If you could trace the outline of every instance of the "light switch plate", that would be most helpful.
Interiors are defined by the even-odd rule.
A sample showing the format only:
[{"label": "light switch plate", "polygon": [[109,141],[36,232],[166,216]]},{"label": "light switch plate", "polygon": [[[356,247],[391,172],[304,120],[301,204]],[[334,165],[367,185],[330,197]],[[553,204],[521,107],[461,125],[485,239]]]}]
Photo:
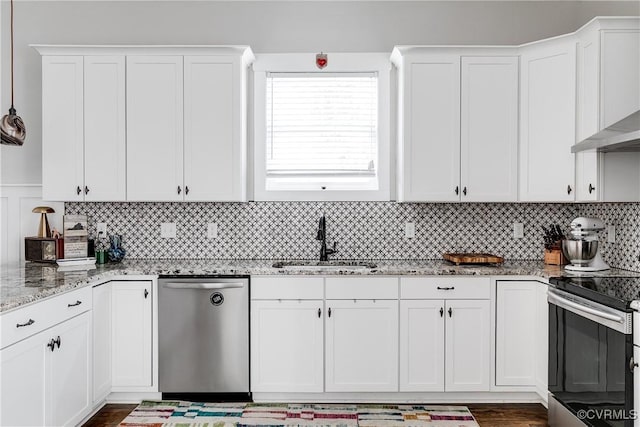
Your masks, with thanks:
[{"label": "light switch plate", "polygon": [[513,226],[513,237],[516,239],[520,239],[524,237],[524,227],[523,223],[514,223]]},{"label": "light switch plate", "polygon": [[207,233],[207,238],[210,239],[214,239],[218,237],[218,230],[217,223],[210,223],[208,224]]},{"label": "light switch plate", "polygon": [[408,238],[414,238],[415,236],[415,223],[413,222],[406,222],[405,225],[405,237]]},{"label": "light switch plate", "polygon": [[610,243],[616,243],[616,230],[614,225],[609,225],[607,228],[607,242]]},{"label": "light switch plate", "polygon": [[161,223],[161,238],[176,238],[176,223]]}]

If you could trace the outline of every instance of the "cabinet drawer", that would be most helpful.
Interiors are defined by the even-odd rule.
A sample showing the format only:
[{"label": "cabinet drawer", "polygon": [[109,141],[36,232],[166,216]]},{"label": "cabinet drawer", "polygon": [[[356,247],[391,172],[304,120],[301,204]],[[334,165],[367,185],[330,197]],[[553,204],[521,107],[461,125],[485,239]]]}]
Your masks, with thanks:
[{"label": "cabinet drawer", "polygon": [[398,278],[382,277],[370,277],[356,277],[326,278],[326,299],[398,299]]},{"label": "cabinet drawer", "polygon": [[251,277],[251,300],[258,300],[295,299],[307,300],[324,299],[324,293],[323,287],[324,279],[321,277],[287,277],[276,276],[272,277]]},{"label": "cabinet drawer", "polygon": [[59,295],[7,313],[0,316],[0,349],[5,347],[68,319],[91,309],[92,303],[92,288],[89,286]]},{"label": "cabinet drawer", "polygon": [[401,286],[400,287],[401,299],[490,299],[490,277],[462,277],[440,276],[437,277],[404,277],[400,279]]}]

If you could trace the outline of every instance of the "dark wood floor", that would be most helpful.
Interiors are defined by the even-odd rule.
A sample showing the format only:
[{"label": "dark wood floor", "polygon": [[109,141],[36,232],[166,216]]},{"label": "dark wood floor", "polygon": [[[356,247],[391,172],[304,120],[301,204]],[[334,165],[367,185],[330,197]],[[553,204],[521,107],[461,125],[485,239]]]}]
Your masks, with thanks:
[{"label": "dark wood floor", "polygon": [[[469,408],[481,427],[543,427],[547,426],[547,410],[541,404],[467,404]],[[96,427],[117,426],[137,405],[115,404],[109,404],[104,407],[82,427]]]}]

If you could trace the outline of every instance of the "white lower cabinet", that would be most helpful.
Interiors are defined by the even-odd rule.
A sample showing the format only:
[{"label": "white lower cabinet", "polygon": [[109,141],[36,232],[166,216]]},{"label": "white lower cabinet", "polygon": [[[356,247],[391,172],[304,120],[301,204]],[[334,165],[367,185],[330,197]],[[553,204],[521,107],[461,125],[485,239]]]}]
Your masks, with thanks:
[{"label": "white lower cabinet", "polygon": [[153,385],[152,346],[152,281],[115,281],[110,284],[111,288],[112,320],[112,346],[111,350],[112,364],[112,391],[129,391],[140,390]]},{"label": "white lower cabinet", "polygon": [[546,393],[547,389],[548,309],[546,296],[547,284],[535,281],[500,281],[496,282],[496,386],[535,386],[540,393]]},{"label": "white lower cabinet", "polygon": [[97,404],[104,400],[111,390],[112,366],[111,367],[112,330],[111,326],[112,320],[111,287],[109,283],[97,286],[92,289],[93,295],[93,340],[93,403]]},{"label": "white lower cabinet", "polygon": [[38,425],[57,426],[78,424],[90,410],[92,405],[90,382],[91,378],[90,349],[91,323],[91,314],[87,312],[41,332],[0,351],[0,383],[2,384],[0,425],[13,426],[33,426]]},{"label": "white lower cabinet", "polygon": [[489,391],[491,366],[490,278],[440,277],[401,277],[400,327],[400,391],[411,392],[463,391]]},{"label": "white lower cabinet", "polygon": [[446,353],[445,364],[445,391],[489,391],[490,387],[490,302],[486,300],[446,300],[446,328],[445,349]]},{"label": "white lower cabinet", "polygon": [[324,323],[323,308],[324,302],[320,300],[299,301],[291,300],[259,300],[251,302],[251,383],[253,392],[323,392],[323,357]]},{"label": "white lower cabinet", "polygon": [[45,414],[47,414],[47,425],[53,426],[72,425],[79,423],[90,410],[92,406],[91,377],[91,348],[90,344],[91,330],[91,314],[87,312],[61,324],[49,330],[56,346],[45,359],[45,389],[48,397],[45,401]]},{"label": "white lower cabinet", "polygon": [[50,333],[45,331],[10,346],[0,351],[0,381],[1,385],[0,398],[0,426],[46,426],[45,415],[45,401],[47,394],[45,390],[45,358],[50,356],[47,352],[46,341],[51,338]]},{"label": "white lower cabinet", "polygon": [[326,392],[343,392],[398,391],[398,300],[353,300],[327,300],[326,348]]},{"label": "white lower cabinet", "polygon": [[444,375],[445,353],[444,343],[445,335],[444,300],[402,300],[400,306],[400,391],[444,391],[445,387]]}]

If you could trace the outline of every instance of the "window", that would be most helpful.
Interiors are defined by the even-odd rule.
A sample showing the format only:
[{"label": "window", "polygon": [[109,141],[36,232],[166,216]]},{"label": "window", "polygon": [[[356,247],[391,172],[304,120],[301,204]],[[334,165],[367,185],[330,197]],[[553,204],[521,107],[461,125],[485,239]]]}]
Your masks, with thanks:
[{"label": "window", "polygon": [[[291,55],[284,55],[285,61],[264,61],[271,64],[282,62],[278,70],[260,70],[260,56],[256,64],[255,107],[256,130],[255,147],[255,176],[254,191],[256,200],[389,200],[388,129],[388,64],[386,71],[365,66],[359,69],[337,65],[338,71],[322,71],[297,66]],[[315,55],[293,55],[299,58],[309,58],[313,66]],[[387,102],[382,109],[381,97]],[[385,63],[390,62],[385,54]],[[335,53],[328,60],[335,59]],[[263,55],[270,57],[283,55]]]}]

